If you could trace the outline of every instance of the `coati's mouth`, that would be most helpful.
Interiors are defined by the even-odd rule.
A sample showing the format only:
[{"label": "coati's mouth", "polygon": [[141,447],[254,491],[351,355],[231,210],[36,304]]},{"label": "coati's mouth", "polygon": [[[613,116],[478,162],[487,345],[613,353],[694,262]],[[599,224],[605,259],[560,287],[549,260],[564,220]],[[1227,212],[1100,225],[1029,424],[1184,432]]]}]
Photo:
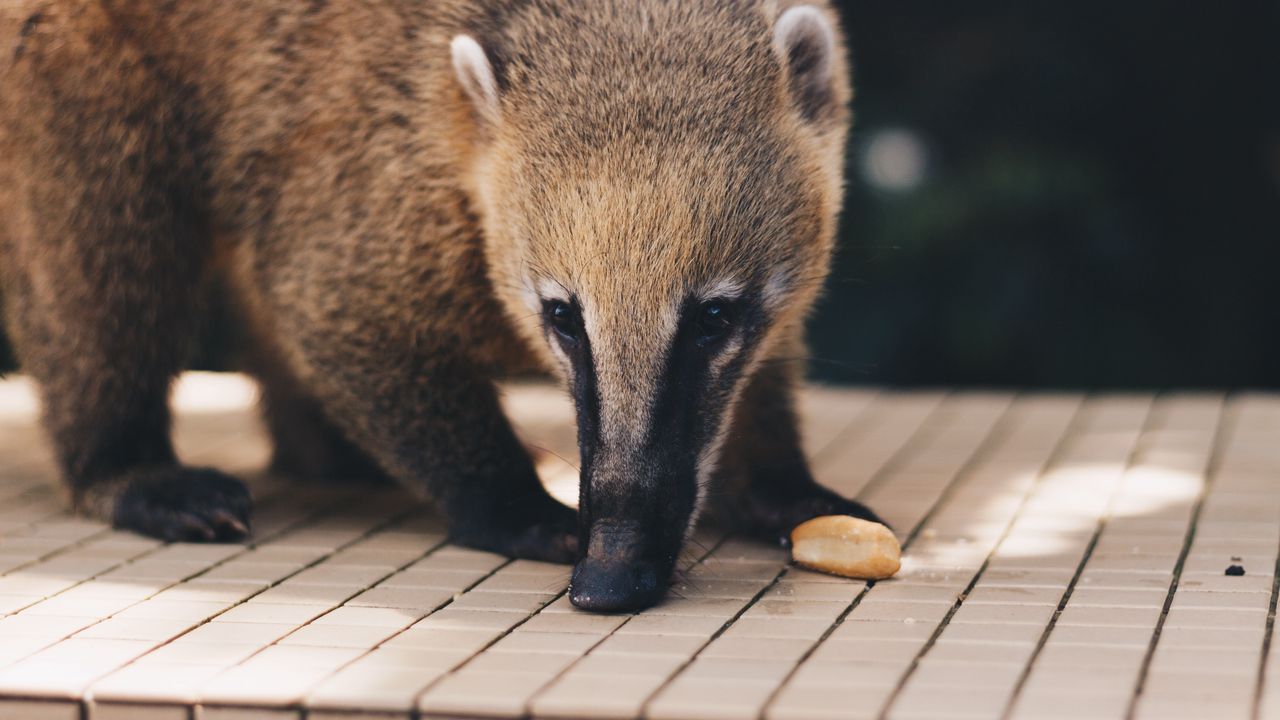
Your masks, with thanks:
[{"label": "coati's mouth", "polygon": [[570,585],[570,600],[576,607],[597,612],[620,612],[640,609],[654,605],[662,599],[668,586],[678,552],[661,547],[670,543],[655,542],[652,532],[632,522],[598,522],[589,532],[586,553],[574,568]]}]

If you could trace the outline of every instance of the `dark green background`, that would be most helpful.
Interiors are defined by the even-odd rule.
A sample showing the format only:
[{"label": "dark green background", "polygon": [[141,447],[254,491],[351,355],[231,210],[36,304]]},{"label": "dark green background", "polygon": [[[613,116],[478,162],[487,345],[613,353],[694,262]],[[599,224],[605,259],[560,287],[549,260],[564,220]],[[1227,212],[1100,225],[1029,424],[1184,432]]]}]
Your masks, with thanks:
[{"label": "dark green background", "polygon": [[[850,144],[849,187],[837,264],[811,333],[814,376],[860,383],[1020,385],[1057,387],[1276,386],[1280,381],[1280,156],[1280,3],[1242,0],[1187,2],[1125,1],[841,2],[856,69],[856,128]],[[870,186],[859,171],[867,146],[886,129],[900,129],[921,140],[929,161],[923,182],[908,192]],[[199,363],[217,365],[222,344],[216,326]]]}]

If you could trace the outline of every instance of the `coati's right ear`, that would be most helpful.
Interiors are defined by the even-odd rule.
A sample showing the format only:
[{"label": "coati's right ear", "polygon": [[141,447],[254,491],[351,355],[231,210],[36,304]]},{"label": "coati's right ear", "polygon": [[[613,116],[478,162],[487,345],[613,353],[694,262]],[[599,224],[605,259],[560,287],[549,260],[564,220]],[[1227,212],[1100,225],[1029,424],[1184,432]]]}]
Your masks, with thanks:
[{"label": "coati's right ear", "polygon": [[451,42],[452,61],[457,79],[472,101],[480,117],[487,122],[495,124],[500,120],[498,85],[490,59],[477,41],[468,35],[456,35]]},{"label": "coati's right ear", "polygon": [[835,67],[836,35],[826,15],[816,7],[809,5],[800,5],[789,8],[778,16],[774,26],[774,47],[786,69],[791,98],[807,121],[815,121],[825,116],[837,103]]}]

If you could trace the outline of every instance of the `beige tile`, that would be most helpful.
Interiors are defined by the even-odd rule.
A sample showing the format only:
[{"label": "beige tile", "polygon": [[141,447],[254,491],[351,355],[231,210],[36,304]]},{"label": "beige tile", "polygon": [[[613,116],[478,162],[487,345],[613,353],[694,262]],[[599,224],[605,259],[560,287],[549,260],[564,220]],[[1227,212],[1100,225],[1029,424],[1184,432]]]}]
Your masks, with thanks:
[{"label": "beige tile", "polygon": [[[516,717],[523,714],[526,700],[552,679],[540,673],[513,673],[493,674],[467,673],[447,676],[421,696],[418,703],[419,709],[425,713],[452,715],[475,714],[494,717]],[[502,688],[502,692],[494,692],[494,688]]]},{"label": "beige tile", "polygon": [[878,717],[892,694],[894,688],[859,688],[857,693],[851,694],[847,688],[833,687],[819,689],[786,687],[781,690],[764,713],[765,720],[867,720]]},{"label": "beige tile", "polygon": [[856,606],[848,615],[848,619],[854,621],[878,621],[913,624],[914,623],[939,624],[953,608],[953,603],[921,601],[895,600],[882,600],[869,596]]},{"label": "beige tile", "polygon": [[930,649],[926,657],[932,662],[938,663],[942,662],[968,664],[1002,664],[1023,667],[1032,654],[1035,646],[1023,644],[987,643],[950,640],[942,636]]},{"label": "beige tile", "polygon": [[963,604],[950,620],[952,624],[982,623],[987,624],[1030,624],[1042,627],[1047,624],[1057,609],[1056,602],[1052,604]]},{"label": "beige tile", "polygon": [[263,623],[274,624],[285,623],[298,625],[306,623],[318,617],[328,611],[331,607],[323,605],[286,604],[250,601],[232,608],[214,619],[214,623]]},{"label": "beige tile", "polygon": [[202,622],[230,608],[231,603],[212,601],[154,600],[147,600],[118,613],[116,617],[133,619],[180,620],[195,622]]},{"label": "beige tile", "polygon": [[766,597],[752,604],[742,616],[748,618],[811,618],[832,621],[849,608],[849,603],[841,601],[829,601],[786,599],[771,599]]},{"label": "beige tile", "polygon": [[1035,661],[1037,666],[1090,667],[1116,667],[1131,668],[1140,666],[1147,652],[1147,648],[1139,645],[1121,646],[1114,645],[1090,646],[1067,643],[1056,642],[1052,635]]},{"label": "beige tile", "polygon": [[991,604],[1027,604],[1040,606],[1049,605],[1057,605],[1063,594],[1055,588],[1010,586],[995,586],[989,587],[982,585],[980,581],[978,586],[965,597],[964,605]]},{"label": "beige tile", "polygon": [[92,702],[87,714],[94,720],[187,720],[190,712],[186,706],[178,705],[140,705],[133,703],[104,702]]},{"label": "beige tile", "polygon": [[92,690],[95,699],[105,701],[128,702],[162,702],[187,705],[198,701],[202,687],[223,671],[222,667],[214,665],[175,664],[170,665],[152,663],[130,665],[114,672],[94,684]]},{"label": "beige tile", "polygon": [[1256,629],[1214,628],[1166,626],[1161,631],[1160,646],[1176,646],[1181,647],[1235,649],[1239,650],[1256,649],[1260,643],[1259,633]]},{"label": "beige tile", "polygon": [[1055,642],[1081,644],[1093,646],[1100,645],[1114,645],[1148,647],[1155,627],[1082,625],[1076,626],[1057,624],[1053,629],[1050,638]]},{"label": "beige tile", "polygon": [[371,648],[395,634],[398,629],[376,626],[339,625],[335,624],[317,625],[313,624],[301,628],[278,641],[283,645],[297,645],[330,648]]},{"label": "beige tile", "polygon": [[413,627],[418,628],[431,628],[461,630],[505,630],[523,621],[528,617],[526,613],[510,611],[469,610],[446,607],[417,622]]},{"label": "beige tile", "polygon": [[1079,720],[1084,717],[1093,720],[1124,719],[1131,695],[1127,692],[1097,693],[1074,693],[1065,689],[1056,690],[1023,692],[1017,699],[1010,716],[1014,720]]},{"label": "beige tile", "polygon": [[[872,639],[838,640],[833,638],[825,641],[814,650],[811,659],[815,662],[868,662],[898,664],[904,665],[916,657],[923,648],[924,642],[916,640]],[[788,657],[799,659],[794,653]],[[764,657],[780,657],[776,655]]]},{"label": "beige tile", "polygon": [[182,641],[217,643],[242,643],[264,645],[270,643],[295,629],[296,625],[283,623],[233,622],[212,622],[197,627],[182,637]]},{"label": "beige tile", "polygon": [[915,640],[922,646],[924,641],[934,633],[935,626],[925,623],[882,622],[849,618],[834,629],[828,638],[833,641],[846,640]]},{"label": "beige tile", "polygon": [[385,644],[368,652],[359,659],[357,664],[367,668],[387,667],[400,669],[409,668],[422,672],[430,671],[443,673],[454,668],[471,657],[471,653],[465,650],[429,648],[409,646],[391,646]]},{"label": "beige tile", "polygon": [[1246,610],[1237,609],[1176,607],[1171,609],[1166,617],[1165,627],[1208,628],[1225,628],[1245,630],[1256,630],[1260,636],[1265,627],[1267,615],[1267,607],[1262,607]]},{"label": "beige tile", "polygon": [[535,696],[530,703],[534,716],[558,718],[575,717],[601,718],[605,720],[627,720],[639,716],[643,703],[666,682],[664,677],[631,675],[610,677],[608,682],[602,682],[600,676],[576,674],[570,671]]},{"label": "beige tile", "polygon": [[621,635],[692,636],[708,638],[725,626],[725,621],[717,617],[658,616],[650,615],[639,615],[628,620],[616,630],[616,634]]},{"label": "beige tile", "polygon": [[35,637],[57,639],[68,636],[94,623],[94,618],[70,616],[45,616],[41,615],[29,616],[21,614],[0,619],[0,637],[13,638]]},{"label": "beige tile", "polygon": [[403,588],[381,587],[364,591],[347,602],[346,605],[354,607],[366,607],[395,608],[414,611],[424,615],[452,600],[454,593],[448,590],[436,590],[421,588]]},{"label": "beige tile", "polygon": [[951,641],[985,642],[992,643],[1036,644],[1045,629],[1037,625],[1025,623],[1013,623],[1004,625],[988,623],[966,623],[964,624],[950,624],[943,629],[941,637]]},{"label": "beige tile", "polygon": [[1109,588],[1077,587],[1073,592],[1069,600],[1069,605],[1076,607],[1110,607],[1155,608],[1162,607],[1167,597],[1167,588],[1162,587],[1158,588],[1119,589]]},{"label": "beige tile", "polygon": [[25,700],[10,698],[0,698],[0,720],[79,720],[81,716],[79,704],[70,702]]},{"label": "beige tile", "polygon": [[1179,646],[1159,643],[1152,658],[1151,671],[1169,674],[1187,673],[1192,672],[1211,675],[1238,674],[1255,675],[1261,658],[1261,646],[1250,649],[1222,649]]},{"label": "beige tile", "polygon": [[733,623],[725,633],[725,636],[736,637],[793,638],[806,638],[816,641],[831,625],[830,620],[819,618],[762,617],[748,617],[744,616]]},{"label": "beige tile", "polygon": [[175,619],[156,619],[113,617],[91,626],[77,633],[74,637],[137,640],[164,641],[179,636],[200,623],[194,621]]},{"label": "beige tile", "polygon": [[554,595],[516,592],[512,591],[494,592],[484,592],[477,590],[472,590],[454,600],[450,607],[455,609],[464,610],[514,611],[529,614],[537,611],[540,607],[553,599]]},{"label": "beige tile", "polygon": [[703,649],[701,655],[705,657],[749,658],[765,660],[787,659],[797,660],[812,646],[812,641],[804,639],[782,638],[734,637],[725,635],[714,640]]},{"label": "beige tile", "polygon": [[312,621],[313,625],[354,625],[389,628],[402,628],[411,625],[423,616],[417,612],[403,609],[368,607],[338,607]]},{"label": "beige tile", "polygon": [[650,615],[717,617],[726,620],[739,612],[744,606],[743,602],[736,600],[685,598],[674,598],[669,596],[666,600],[659,605],[645,612]]},{"label": "beige tile", "polygon": [[149,665],[168,665],[195,664],[211,666],[229,666],[239,663],[263,648],[261,643],[219,643],[188,641],[186,637],[152,650],[137,662]]},{"label": "beige tile", "polygon": [[1161,613],[1161,607],[1134,608],[1128,607],[1080,607],[1069,604],[1058,617],[1057,626],[1124,627],[1154,628]]},{"label": "beige tile", "polygon": [[264,649],[243,664],[264,668],[285,667],[314,667],[335,669],[357,659],[367,652],[365,648],[351,647],[332,647],[289,645],[274,645]]},{"label": "beige tile", "polygon": [[500,636],[503,631],[494,629],[455,629],[435,627],[416,627],[400,632],[386,641],[386,647],[411,647],[442,650],[460,650],[470,654],[480,650]]},{"label": "beige tile", "polygon": [[625,677],[646,676],[667,677],[688,662],[689,657],[676,655],[600,653],[592,653],[582,658],[573,665],[573,672],[578,675],[613,677]]},{"label": "beige tile", "polygon": [[772,692],[772,686],[755,681],[715,679],[681,679],[661,690],[647,706],[647,716],[656,720],[672,720],[690,718],[716,720],[732,718],[753,717],[762,709]]},{"label": "beige tile", "polygon": [[253,601],[261,603],[316,605],[332,606],[340,604],[355,595],[358,589],[348,585],[299,585],[287,581],[255,596]]},{"label": "beige tile", "polygon": [[1197,608],[1242,609],[1267,608],[1270,601],[1270,594],[1262,592],[1237,592],[1203,591],[1188,590],[1180,588],[1173,598],[1172,608]]},{"label": "beige tile", "polygon": [[802,663],[787,683],[787,687],[796,687],[817,690],[834,687],[843,689],[858,688],[860,693],[863,687],[884,688],[896,687],[909,668],[909,661],[904,661],[900,664],[850,661],[846,662],[824,662],[820,660],[810,659]]},{"label": "beige tile", "polygon": [[991,689],[1000,688],[1012,690],[1022,671],[1022,666],[988,663],[969,664],[965,663],[931,661],[927,655],[918,666],[909,681],[915,693],[924,688],[943,687],[949,688],[962,687]]},{"label": "beige tile", "polygon": [[628,616],[614,615],[592,615],[584,613],[574,614],[557,613],[536,615],[520,626],[520,631],[525,632],[585,633],[599,635],[606,635],[627,620]]},{"label": "beige tile", "polygon": [[599,641],[597,637],[587,634],[524,632],[514,632],[503,637],[490,648],[488,652],[509,653],[584,653]]},{"label": "beige tile", "polygon": [[998,717],[1008,699],[1008,693],[1001,687],[908,686],[894,701],[889,712],[894,718]]},{"label": "beige tile", "polygon": [[547,676],[548,681],[579,659],[580,655],[576,653],[554,652],[540,653],[532,658],[526,655],[514,653],[495,653],[485,652],[471,659],[459,672],[466,674],[499,674],[536,672]]},{"label": "beige tile", "polygon": [[329,585],[344,585],[354,587],[367,587],[396,571],[394,567],[379,567],[332,565],[325,564],[304,570],[291,578],[291,583],[302,585],[310,584]]},{"label": "beige tile", "polygon": [[[369,666],[357,664],[340,670],[317,687],[307,698],[308,718],[314,718],[321,714],[316,708],[349,711],[400,711],[397,718],[406,718],[419,692],[440,676],[428,668],[389,668],[385,666]],[[332,720],[353,720],[352,715],[344,714],[340,716],[334,716]]]}]

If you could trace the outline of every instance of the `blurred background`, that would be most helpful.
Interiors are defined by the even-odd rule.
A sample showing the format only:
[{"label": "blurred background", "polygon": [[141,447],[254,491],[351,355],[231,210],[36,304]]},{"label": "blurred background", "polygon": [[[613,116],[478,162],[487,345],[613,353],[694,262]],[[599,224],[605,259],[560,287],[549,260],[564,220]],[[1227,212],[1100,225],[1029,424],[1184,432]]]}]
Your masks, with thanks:
[{"label": "blurred background", "polygon": [[[1012,0],[882,2],[838,0],[850,40],[856,76],[856,122],[849,149],[848,193],[836,266],[811,331],[811,376],[829,381],[901,385],[1012,385],[1055,388],[1274,387],[1280,385],[1280,4],[1275,0],[1213,2]],[[197,365],[215,369],[223,365],[226,327],[215,320]],[[0,337],[0,368],[10,362]]]}]

